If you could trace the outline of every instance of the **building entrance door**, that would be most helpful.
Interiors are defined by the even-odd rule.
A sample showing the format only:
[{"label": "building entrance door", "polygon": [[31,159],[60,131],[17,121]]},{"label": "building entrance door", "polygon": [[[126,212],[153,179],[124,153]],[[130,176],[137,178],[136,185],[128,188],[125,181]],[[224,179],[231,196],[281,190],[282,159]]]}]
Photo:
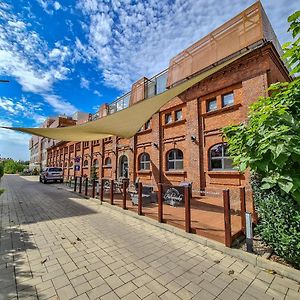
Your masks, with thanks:
[{"label": "building entrance door", "polygon": [[120,158],[119,171],[119,176],[124,178],[128,178],[128,159],[126,155],[122,155]]}]

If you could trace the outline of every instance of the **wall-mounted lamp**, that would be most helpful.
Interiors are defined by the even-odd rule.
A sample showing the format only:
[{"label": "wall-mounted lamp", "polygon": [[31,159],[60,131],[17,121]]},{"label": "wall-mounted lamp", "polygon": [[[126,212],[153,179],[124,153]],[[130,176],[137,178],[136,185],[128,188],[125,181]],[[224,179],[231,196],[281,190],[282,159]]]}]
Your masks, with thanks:
[{"label": "wall-mounted lamp", "polygon": [[129,147],[129,149],[132,153],[133,152],[133,148],[131,147]]},{"label": "wall-mounted lamp", "polygon": [[158,144],[153,142],[152,145],[154,148],[158,149]]},{"label": "wall-mounted lamp", "polygon": [[191,137],[191,141],[194,142],[196,142],[196,136],[192,135]]}]

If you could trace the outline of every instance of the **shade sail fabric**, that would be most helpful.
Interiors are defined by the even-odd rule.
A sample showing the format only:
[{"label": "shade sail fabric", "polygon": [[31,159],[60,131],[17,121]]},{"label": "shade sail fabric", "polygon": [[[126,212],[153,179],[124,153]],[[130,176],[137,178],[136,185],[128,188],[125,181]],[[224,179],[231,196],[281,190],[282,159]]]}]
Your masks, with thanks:
[{"label": "shade sail fabric", "polygon": [[135,135],[138,131],[162,106],[194,85],[220,70],[234,61],[235,61],[249,52],[247,51],[200,74],[160,94],[139,102],[127,108],[97,120],[78,125],[58,128],[32,128],[10,127],[2,127],[4,128],[23,132],[56,140],[65,141],[86,141],[97,140],[113,136],[118,136],[124,138],[129,138]]}]

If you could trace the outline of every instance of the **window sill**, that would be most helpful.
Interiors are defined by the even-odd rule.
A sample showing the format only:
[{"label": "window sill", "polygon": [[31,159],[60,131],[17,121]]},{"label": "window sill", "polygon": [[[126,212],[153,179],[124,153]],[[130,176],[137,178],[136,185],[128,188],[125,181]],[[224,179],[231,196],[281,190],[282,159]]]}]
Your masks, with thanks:
[{"label": "window sill", "polygon": [[165,171],[165,175],[185,175],[186,173],[186,171],[182,170],[171,170],[173,171],[169,170],[171,171]]},{"label": "window sill", "polygon": [[112,168],[112,166],[110,165],[103,165],[103,168]]},{"label": "window sill", "polygon": [[176,121],[166,124],[163,125],[164,129],[165,128],[176,126],[182,124],[183,124],[187,121],[184,119],[182,120]]},{"label": "window sill", "polygon": [[147,175],[151,175],[152,171],[150,170],[139,170],[138,169],[137,174]]},{"label": "window sill", "polygon": [[210,175],[229,175],[238,176],[242,174],[238,171],[234,170],[221,170],[219,171],[215,170],[211,170],[213,171],[208,171],[207,174]]},{"label": "window sill", "polygon": [[152,129],[150,128],[142,131],[137,132],[138,135],[146,134],[152,132]]},{"label": "window sill", "polygon": [[236,104],[224,107],[220,109],[215,110],[207,112],[201,115],[205,117],[207,116],[216,115],[223,113],[227,111],[235,110],[239,109],[239,108],[241,105],[241,103],[237,103],[239,104]]}]

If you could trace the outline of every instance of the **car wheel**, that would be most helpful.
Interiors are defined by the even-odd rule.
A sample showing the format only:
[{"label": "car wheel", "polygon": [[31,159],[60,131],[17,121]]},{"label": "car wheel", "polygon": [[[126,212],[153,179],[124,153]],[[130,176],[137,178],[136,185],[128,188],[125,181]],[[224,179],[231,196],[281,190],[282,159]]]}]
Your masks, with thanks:
[{"label": "car wheel", "polygon": [[39,178],[39,182],[42,182],[42,180],[40,176]]},{"label": "car wheel", "polygon": [[47,181],[44,177],[43,183],[46,184],[47,182]]},{"label": "car wheel", "polygon": [[63,179],[62,179],[58,182],[63,183]]}]

